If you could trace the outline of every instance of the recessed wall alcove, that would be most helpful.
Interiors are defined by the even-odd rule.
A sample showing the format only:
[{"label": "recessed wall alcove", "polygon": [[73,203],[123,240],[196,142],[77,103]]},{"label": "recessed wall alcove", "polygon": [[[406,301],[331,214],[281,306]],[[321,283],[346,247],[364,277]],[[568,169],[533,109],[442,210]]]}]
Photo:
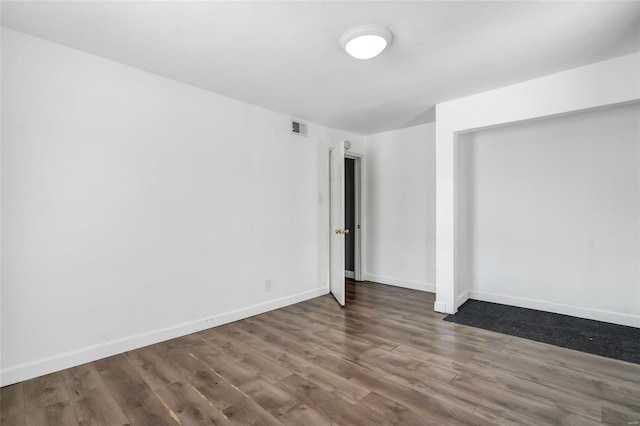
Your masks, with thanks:
[{"label": "recessed wall alcove", "polygon": [[621,323],[625,323],[640,315],[640,161],[640,102],[466,133],[458,138],[456,161],[456,233],[461,237],[456,240],[456,280],[461,291],[474,299]]},{"label": "recessed wall alcove", "polygon": [[[470,232],[473,232],[462,218],[469,214],[470,204],[463,189],[469,178],[467,169],[469,158],[460,157],[466,146],[485,130],[509,125],[528,126],[534,121],[574,114],[600,114],[592,111],[604,108],[628,108],[623,105],[640,101],[640,85],[636,77],[640,69],[640,54],[633,54],[617,58],[437,105],[436,118],[436,298],[435,311],[452,313],[471,296],[480,297],[470,285],[469,274]],[[573,310],[561,305],[558,312],[631,325],[640,326],[640,316],[632,309],[621,309],[591,308],[587,306],[573,306]],[[630,293],[635,307],[640,304],[640,283],[636,283],[636,291]],[[523,306],[551,310],[547,307],[529,306],[524,302]],[[504,299],[503,303],[513,304],[514,299]]]}]

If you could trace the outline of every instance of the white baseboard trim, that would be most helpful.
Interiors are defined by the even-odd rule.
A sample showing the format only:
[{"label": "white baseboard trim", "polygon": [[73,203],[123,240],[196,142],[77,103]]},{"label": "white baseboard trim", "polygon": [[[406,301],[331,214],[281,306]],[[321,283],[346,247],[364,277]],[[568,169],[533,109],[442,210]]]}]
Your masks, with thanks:
[{"label": "white baseboard trim", "polygon": [[184,323],[149,332],[110,341],[47,357],[34,361],[6,368],[0,371],[0,386],[4,386],[33,378],[121,353],[207,329],[239,320],[327,294],[329,289],[322,287],[293,295],[216,315],[210,317]]},{"label": "white baseboard trim", "polygon": [[640,328],[640,316],[590,308],[561,304],[540,300],[488,293],[479,291],[471,290],[469,293],[469,298],[484,301],[509,305],[568,315],[583,318]]},{"label": "white baseboard trim", "polygon": [[456,309],[460,307],[463,304],[470,298],[469,295],[469,291],[464,291],[463,293],[459,295],[456,299]]},{"label": "white baseboard trim", "polygon": [[352,271],[345,270],[345,278],[355,279],[355,273],[356,272]]},{"label": "white baseboard trim", "polygon": [[373,274],[365,273],[363,277],[364,281],[370,281],[405,288],[435,293],[435,284],[423,282],[412,281],[383,276]]},{"label": "white baseboard trim", "polygon": [[434,311],[441,313],[447,313],[446,308],[446,304],[443,302],[439,301],[435,301],[434,304]]}]

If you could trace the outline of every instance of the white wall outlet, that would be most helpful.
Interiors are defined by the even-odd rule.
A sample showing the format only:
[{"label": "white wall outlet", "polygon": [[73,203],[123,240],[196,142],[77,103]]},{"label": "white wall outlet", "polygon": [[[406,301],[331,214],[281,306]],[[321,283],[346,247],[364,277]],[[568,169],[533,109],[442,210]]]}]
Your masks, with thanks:
[{"label": "white wall outlet", "polygon": [[272,285],[272,283],[270,279],[268,279],[264,281],[265,286],[265,290],[266,292],[271,291]]}]

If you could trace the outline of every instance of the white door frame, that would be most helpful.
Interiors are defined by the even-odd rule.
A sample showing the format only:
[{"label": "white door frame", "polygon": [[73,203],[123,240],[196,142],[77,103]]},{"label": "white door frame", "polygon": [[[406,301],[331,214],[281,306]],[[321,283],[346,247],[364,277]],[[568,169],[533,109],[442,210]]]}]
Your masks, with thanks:
[{"label": "white door frame", "polygon": [[354,234],[354,279],[357,281],[363,281],[363,220],[363,205],[362,201],[363,187],[363,178],[362,180],[364,158],[363,154],[346,151],[344,157],[355,160],[354,175],[355,218],[356,229],[351,230]]}]

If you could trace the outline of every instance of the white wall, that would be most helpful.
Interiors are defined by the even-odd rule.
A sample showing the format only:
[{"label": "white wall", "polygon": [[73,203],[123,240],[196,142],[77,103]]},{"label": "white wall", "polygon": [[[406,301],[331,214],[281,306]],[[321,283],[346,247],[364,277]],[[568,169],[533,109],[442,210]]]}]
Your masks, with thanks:
[{"label": "white wall", "polygon": [[624,56],[540,78],[437,105],[436,151],[436,299],[434,310],[441,312],[454,313],[467,296],[463,287],[456,284],[456,242],[465,237],[456,236],[456,145],[460,134],[473,130],[574,112],[640,100],[640,52]]},{"label": "white wall", "polygon": [[518,305],[623,323],[628,323],[640,318],[640,103],[513,125],[471,133],[459,147],[459,155],[468,157],[469,186],[466,191],[468,222],[471,298]]},{"label": "white wall", "polygon": [[[2,380],[3,385],[236,319],[328,292],[328,146],[346,139],[361,141],[360,137],[310,124],[308,139],[289,134],[289,117],[224,97],[26,35],[2,29]],[[272,279],[272,292],[264,292],[264,279]]]},{"label": "white wall", "polygon": [[373,135],[365,137],[365,212],[366,218],[364,279],[372,281],[428,291],[435,291],[435,123],[431,123]]}]

